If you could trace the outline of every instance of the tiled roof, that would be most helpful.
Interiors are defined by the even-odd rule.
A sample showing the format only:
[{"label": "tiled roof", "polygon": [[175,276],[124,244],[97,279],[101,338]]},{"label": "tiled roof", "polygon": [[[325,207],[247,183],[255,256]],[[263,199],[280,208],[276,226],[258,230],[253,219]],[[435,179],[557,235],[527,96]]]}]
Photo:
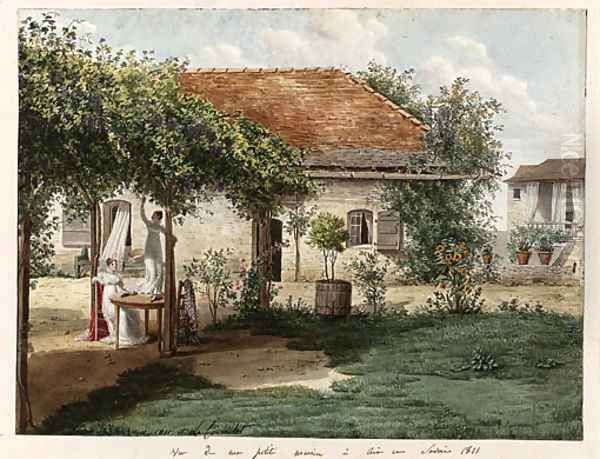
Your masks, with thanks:
[{"label": "tiled roof", "polygon": [[209,101],[218,109],[227,113],[241,113],[250,119],[260,123],[284,138],[292,145],[310,150],[306,164],[311,167],[372,168],[397,168],[407,155],[422,151],[424,147],[423,136],[428,127],[409,113],[350,74],[336,68],[276,69],[246,69],[200,69],[181,74],[180,80],[185,90]]},{"label": "tiled roof", "polygon": [[513,177],[509,178],[506,182],[510,183],[534,181],[549,181],[572,180],[581,180],[585,178],[585,158],[572,158],[570,159],[549,159],[537,165],[521,165]]}]

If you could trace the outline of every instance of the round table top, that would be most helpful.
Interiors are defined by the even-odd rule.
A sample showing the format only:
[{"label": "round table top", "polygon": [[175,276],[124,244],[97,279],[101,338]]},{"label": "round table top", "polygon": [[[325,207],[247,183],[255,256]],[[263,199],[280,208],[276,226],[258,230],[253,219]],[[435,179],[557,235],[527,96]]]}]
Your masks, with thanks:
[{"label": "round table top", "polygon": [[164,298],[152,301],[151,299],[151,295],[141,294],[135,294],[133,295],[129,295],[122,297],[119,295],[112,296],[110,299],[113,303],[123,307],[131,307],[143,309],[156,309],[164,307]]}]

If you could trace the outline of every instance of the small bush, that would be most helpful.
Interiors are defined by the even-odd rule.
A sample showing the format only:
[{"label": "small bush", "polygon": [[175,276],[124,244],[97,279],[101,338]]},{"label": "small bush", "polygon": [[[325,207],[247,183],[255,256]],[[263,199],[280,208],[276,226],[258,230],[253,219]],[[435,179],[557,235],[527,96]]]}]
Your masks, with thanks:
[{"label": "small bush", "polygon": [[492,354],[484,352],[481,348],[476,348],[473,352],[471,363],[471,367],[474,371],[483,372],[488,372],[493,371],[499,368],[499,366],[495,358]]},{"label": "small bush", "polygon": [[362,251],[347,264],[347,267],[352,274],[354,283],[364,298],[364,305],[370,308],[375,314],[384,312],[385,308],[385,298],[387,290],[384,281],[390,266],[389,262],[375,251]]},{"label": "small bush", "polygon": [[497,307],[497,311],[503,313],[513,313],[521,315],[526,315],[535,314],[539,315],[547,313],[546,311],[541,303],[537,303],[531,306],[529,303],[522,303],[516,298],[514,298],[509,301],[504,301],[500,303]]},{"label": "small bush", "polygon": [[545,369],[549,369],[554,368],[562,364],[562,363],[552,358],[539,358],[536,364],[537,369],[538,368]]},{"label": "small bush", "polygon": [[208,297],[209,307],[213,323],[217,324],[217,313],[219,309],[228,305],[235,297],[235,293],[233,289],[233,282],[231,278],[231,272],[226,268],[228,259],[232,252],[230,249],[222,249],[218,250],[208,249],[199,259],[193,258],[191,263],[183,266],[186,277],[190,279],[204,291]]}]

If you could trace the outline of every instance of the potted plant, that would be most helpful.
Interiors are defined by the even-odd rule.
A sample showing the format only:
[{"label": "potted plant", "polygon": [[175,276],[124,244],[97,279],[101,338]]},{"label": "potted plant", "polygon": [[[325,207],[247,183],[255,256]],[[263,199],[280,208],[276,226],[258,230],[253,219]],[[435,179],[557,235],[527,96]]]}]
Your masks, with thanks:
[{"label": "potted plant", "polygon": [[333,317],[346,315],[350,314],[352,286],[350,282],[335,279],[335,265],[338,257],[345,249],[345,243],[349,236],[343,219],[333,214],[326,212],[320,212],[311,222],[308,237],[308,244],[321,252],[323,259],[325,278],[316,282],[315,306],[317,313]]},{"label": "potted plant", "polygon": [[542,265],[549,265],[551,260],[554,249],[554,246],[551,240],[546,237],[539,238],[537,245],[537,249],[539,260]]},{"label": "potted plant", "polygon": [[493,257],[493,249],[491,245],[487,244],[483,246],[481,254],[482,258],[483,261],[485,265],[490,265],[492,261]]},{"label": "potted plant", "polygon": [[532,246],[532,242],[531,235],[528,229],[524,227],[517,227],[511,231],[509,243],[509,247],[516,256],[516,260],[519,265],[527,265],[530,257],[530,250]]}]

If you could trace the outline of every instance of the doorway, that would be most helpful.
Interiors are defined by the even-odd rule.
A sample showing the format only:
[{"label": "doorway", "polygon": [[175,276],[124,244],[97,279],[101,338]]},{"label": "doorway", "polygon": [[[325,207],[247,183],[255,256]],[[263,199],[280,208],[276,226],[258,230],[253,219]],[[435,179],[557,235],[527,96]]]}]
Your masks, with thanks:
[{"label": "doorway", "polygon": [[[271,280],[277,282],[281,282],[282,274],[282,254],[283,232],[283,224],[281,220],[277,219],[271,219],[270,227],[271,233],[271,251],[272,263]],[[259,238],[258,223],[253,219],[252,230],[252,252],[253,260],[257,260],[258,256]]]}]

